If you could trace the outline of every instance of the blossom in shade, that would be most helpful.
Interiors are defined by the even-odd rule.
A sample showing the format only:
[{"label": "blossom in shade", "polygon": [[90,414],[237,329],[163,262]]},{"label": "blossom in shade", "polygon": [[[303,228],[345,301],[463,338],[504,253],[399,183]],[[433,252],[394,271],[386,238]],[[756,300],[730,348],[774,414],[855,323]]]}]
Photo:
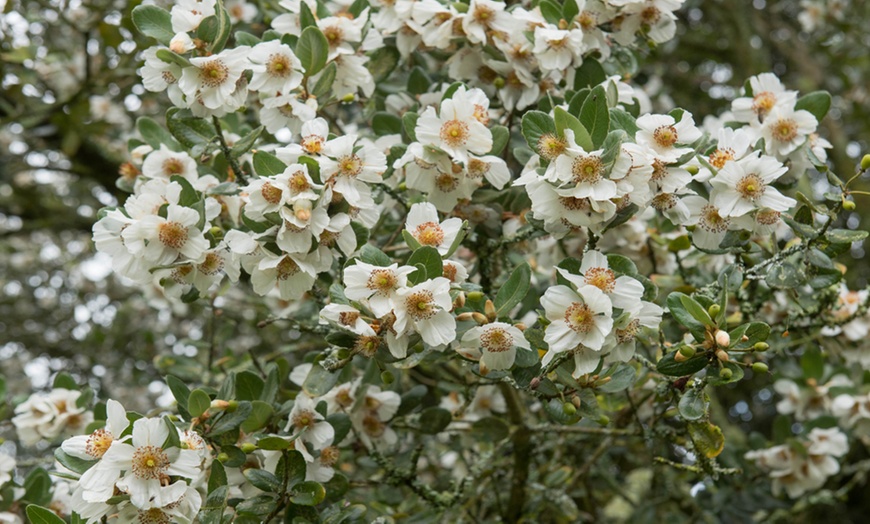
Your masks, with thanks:
[{"label": "blossom in shade", "polygon": [[412,205],[406,220],[405,228],[420,245],[434,247],[442,256],[448,253],[462,227],[462,220],[458,218],[451,218],[439,223],[438,211],[435,206],[429,203],[418,203]]},{"label": "blossom in shade", "polygon": [[494,322],[481,326],[477,326],[468,330],[462,338],[460,352],[467,352],[473,355],[479,355],[481,370],[505,370],[513,366],[516,356],[517,348],[527,351],[531,350],[529,342],[525,339],[522,331],[512,325],[501,322]]}]

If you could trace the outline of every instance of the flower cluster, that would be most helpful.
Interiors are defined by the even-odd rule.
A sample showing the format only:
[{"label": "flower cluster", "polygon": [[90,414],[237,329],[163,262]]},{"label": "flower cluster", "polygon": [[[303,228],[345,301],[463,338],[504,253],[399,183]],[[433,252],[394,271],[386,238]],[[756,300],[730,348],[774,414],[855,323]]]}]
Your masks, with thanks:
[{"label": "flower cluster", "polygon": [[74,434],[83,431],[93,419],[93,414],[87,409],[87,405],[79,405],[81,392],[60,388],[56,388],[46,393],[35,393],[15,408],[15,416],[12,420],[17,432],[18,437],[23,444],[31,446],[42,440],[52,441],[63,435]]},{"label": "flower cluster", "polygon": [[809,434],[806,441],[795,443],[794,447],[787,445],[781,445],[766,449],[748,452],[744,458],[757,462],[758,466],[768,471],[772,480],[773,492],[778,495],[784,490],[789,497],[796,498],[809,491],[817,489],[823,485],[829,477],[839,472],[840,468],[837,458],[845,455],[849,450],[847,436],[837,428],[825,429],[814,428]]}]

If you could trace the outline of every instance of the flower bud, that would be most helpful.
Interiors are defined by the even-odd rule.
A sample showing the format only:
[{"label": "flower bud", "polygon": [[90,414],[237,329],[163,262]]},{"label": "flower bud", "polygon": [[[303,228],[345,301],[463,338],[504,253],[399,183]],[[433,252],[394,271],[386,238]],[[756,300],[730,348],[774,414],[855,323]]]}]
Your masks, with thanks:
[{"label": "flower bud", "polygon": [[183,31],[175,35],[171,40],[169,45],[170,51],[178,54],[182,54],[195,48],[195,44],[189,35]]},{"label": "flower bud", "polygon": [[476,301],[480,300],[485,296],[483,292],[477,291],[472,291],[467,294],[467,299],[472,301]]},{"label": "flower bud", "polygon": [[729,361],[729,354],[725,351],[721,349],[720,349],[715,352],[716,356],[720,361],[725,362]]},{"label": "flower bud", "polygon": [[459,292],[456,298],[453,303],[454,308],[460,308],[464,306],[466,301],[466,297],[464,292]]},{"label": "flower bud", "polygon": [[687,170],[690,174],[694,175],[698,174],[699,170],[698,166],[692,165],[690,166],[685,166],[686,172]]},{"label": "flower bud", "polygon": [[843,205],[843,209],[848,211],[852,211],[856,209],[856,205],[854,201],[846,199],[844,199],[842,205]]},{"label": "flower bud", "polygon": [[674,355],[674,360],[677,362],[684,362],[690,358],[685,356],[682,352],[678,351],[677,351]]},{"label": "flower bud", "polygon": [[603,426],[607,426],[610,422],[610,418],[606,415],[601,415],[596,421],[599,425]]},{"label": "flower bud", "polygon": [[502,77],[496,77],[493,81],[493,85],[498,89],[500,89],[504,87],[505,83],[505,79]]},{"label": "flower bud", "polygon": [[472,315],[473,318],[478,324],[483,325],[489,323],[489,320],[486,315],[483,314],[478,312],[473,312]]},{"label": "flower bud", "polygon": [[496,310],[494,305],[492,301],[488,299],[485,303],[484,310],[487,318],[491,321],[495,321],[496,317]]},{"label": "flower bud", "polygon": [[210,407],[213,409],[220,410],[226,410],[229,404],[227,401],[223,400],[216,399],[211,402]]},{"label": "flower bud", "polygon": [[255,444],[247,442],[248,443],[243,443],[240,447],[240,448],[245,454],[249,454],[256,450],[258,448]]},{"label": "flower bud", "polygon": [[229,460],[230,458],[228,454],[224,452],[220,452],[216,457],[219,462],[223,463]]},{"label": "flower bud", "polygon": [[861,164],[861,169],[866,171],[866,170],[870,169],[870,154],[866,154],[862,157]]},{"label": "flower bud", "polygon": [[521,322],[514,324],[514,327],[521,331],[525,331],[527,328],[526,324]]},{"label": "flower bud", "polygon": [[721,309],[721,307],[717,304],[712,304],[708,309],[708,314],[713,318],[714,318],[720,313]]},{"label": "flower bud", "polygon": [[565,402],[562,406],[563,413],[568,416],[572,416],[575,415],[577,410],[573,403],[569,402]]},{"label": "flower bud", "polygon": [[720,378],[724,380],[729,380],[732,378],[733,374],[732,370],[728,368],[721,368],[719,374]]},{"label": "flower bud", "polygon": [[472,312],[465,312],[458,314],[456,317],[456,321],[461,322],[474,320],[474,313]]},{"label": "flower bud", "polygon": [[715,334],[715,341],[718,346],[727,348],[730,344],[730,337],[728,333],[722,330],[718,330]]},{"label": "flower bud", "polygon": [[395,379],[395,377],[393,373],[389,370],[386,370],[381,373],[380,377],[383,383],[388,385],[393,383]]},{"label": "flower bud", "polygon": [[687,345],[684,345],[679,348],[679,354],[686,358],[686,359],[694,357],[696,353],[695,349],[691,346]]},{"label": "flower bud", "polygon": [[769,344],[765,342],[758,342],[753,346],[753,350],[761,352],[765,351],[769,349]]},{"label": "flower bud", "polygon": [[353,93],[349,93],[344,96],[341,99],[342,102],[347,103],[353,102],[355,99],[355,94]]},{"label": "flower bud", "polygon": [[582,401],[578,395],[572,395],[570,400],[575,407],[579,409],[581,407]]},{"label": "flower bud", "polygon": [[762,362],[756,362],[752,364],[751,368],[754,373],[757,373],[762,374],[767,373],[769,369],[767,364]]},{"label": "flower bud", "polygon": [[540,383],[540,378],[538,377],[534,377],[530,382],[529,386],[531,390],[536,390],[538,387]]},{"label": "flower bud", "polygon": [[337,358],[344,360],[350,357],[350,351],[346,348],[340,348],[337,352],[336,354]]},{"label": "flower bud", "polygon": [[232,400],[228,402],[227,409],[226,407],[227,412],[235,412],[239,405],[239,402],[235,400]]}]

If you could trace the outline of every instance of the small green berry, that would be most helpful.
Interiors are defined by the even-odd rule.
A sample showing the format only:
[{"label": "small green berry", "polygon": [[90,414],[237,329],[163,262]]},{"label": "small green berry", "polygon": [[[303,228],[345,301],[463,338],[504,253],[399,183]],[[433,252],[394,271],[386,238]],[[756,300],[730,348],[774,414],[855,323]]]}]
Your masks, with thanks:
[{"label": "small green berry", "polygon": [[769,368],[767,364],[763,362],[756,362],[752,364],[751,368],[754,373],[763,374],[768,372]]}]

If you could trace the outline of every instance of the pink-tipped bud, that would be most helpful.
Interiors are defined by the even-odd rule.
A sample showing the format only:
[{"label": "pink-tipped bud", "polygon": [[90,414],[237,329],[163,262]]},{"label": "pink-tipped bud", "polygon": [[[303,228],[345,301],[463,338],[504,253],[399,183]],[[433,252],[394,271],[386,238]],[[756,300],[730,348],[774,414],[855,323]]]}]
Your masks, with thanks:
[{"label": "pink-tipped bud", "polygon": [[727,348],[730,344],[730,337],[728,333],[722,330],[718,330],[715,334],[715,341],[718,346]]}]

